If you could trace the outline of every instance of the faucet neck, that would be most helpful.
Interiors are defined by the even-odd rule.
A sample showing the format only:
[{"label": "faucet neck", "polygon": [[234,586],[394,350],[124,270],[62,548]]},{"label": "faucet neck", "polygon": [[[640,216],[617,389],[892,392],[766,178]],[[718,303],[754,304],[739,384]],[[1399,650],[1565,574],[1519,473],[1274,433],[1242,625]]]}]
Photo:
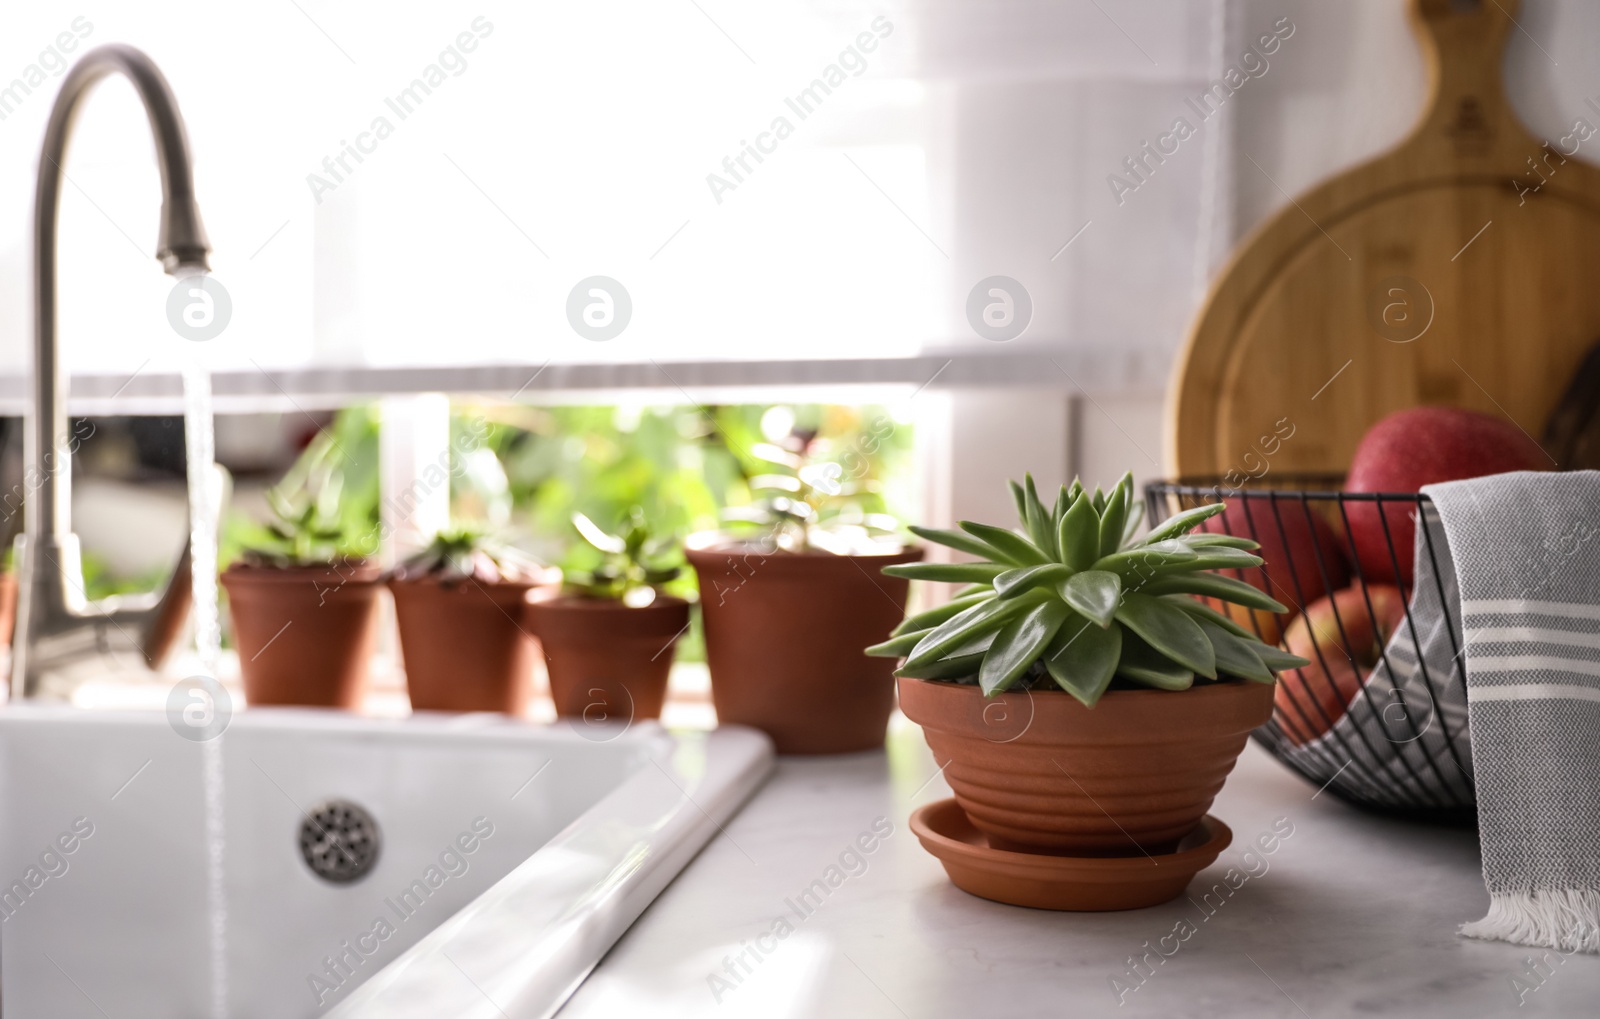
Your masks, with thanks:
[{"label": "faucet neck", "polygon": [[134,651],[153,668],[174,643],[191,596],[188,550],[162,596],[89,602],[85,597],[77,541],[71,530],[70,501],[71,459],[79,438],[68,432],[66,410],[68,392],[60,358],[57,331],[57,230],[63,165],[78,106],[91,87],[109,74],[120,73],[130,80],[143,103],[155,138],[163,195],[157,256],[167,273],[208,268],[209,247],[194,198],[191,156],[181,116],[166,80],[146,55],[126,45],[108,45],[87,52],[65,76],[47,125],[38,171],[34,222],[35,400],[27,425],[25,534],[16,545],[19,593],[11,669],[12,698],[39,696],[47,669],[108,652]]},{"label": "faucet neck", "polygon": [[156,256],[169,274],[184,266],[207,268],[210,249],[194,196],[191,154],[184,125],[171,89],[155,64],[140,49],[113,43],[87,52],[67,73],[50,114],[39,163],[34,222],[35,344],[34,413],[28,422],[28,477],[37,480],[25,503],[26,531],[36,544],[70,533],[70,455],[76,444],[66,426],[67,386],[59,355],[57,331],[57,232],[63,165],[79,102],[95,84],[112,73],[120,73],[132,83],[146,110],[155,141],[163,192]]}]

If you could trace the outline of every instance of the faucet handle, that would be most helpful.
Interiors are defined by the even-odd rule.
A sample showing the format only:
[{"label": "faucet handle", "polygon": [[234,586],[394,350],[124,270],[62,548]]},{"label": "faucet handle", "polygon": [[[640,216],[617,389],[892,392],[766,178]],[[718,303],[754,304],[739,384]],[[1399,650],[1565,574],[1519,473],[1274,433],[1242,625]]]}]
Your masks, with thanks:
[{"label": "faucet handle", "polygon": [[139,612],[143,626],[139,635],[142,653],[152,670],[158,670],[166,663],[178,646],[184,633],[184,625],[193,601],[192,544],[186,543],[166,586],[152,605]]}]

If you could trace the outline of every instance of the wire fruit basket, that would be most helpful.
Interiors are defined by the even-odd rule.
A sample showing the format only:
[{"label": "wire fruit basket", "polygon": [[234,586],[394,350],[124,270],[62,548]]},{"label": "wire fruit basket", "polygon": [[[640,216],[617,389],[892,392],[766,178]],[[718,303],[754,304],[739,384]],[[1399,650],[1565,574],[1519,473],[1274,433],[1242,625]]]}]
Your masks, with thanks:
[{"label": "wire fruit basket", "polygon": [[1263,566],[1224,572],[1257,587],[1289,608],[1284,614],[1213,603],[1264,641],[1311,660],[1310,666],[1280,674],[1273,718],[1253,735],[1258,742],[1317,787],[1363,808],[1420,819],[1452,822],[1470,820],[1475,805],[1460,628],[1447,610],[1455,586],[1432,504],[1424,495],[1340,492],[1340,474],[1275,474],[1269,486],[1263,478],[1234,484],[1217,477],[1192,477],[1146,484],[1148,519],[1159,520],[1188,508],[1221,501],[1229,507],[1200,528],[1259,541]]}]

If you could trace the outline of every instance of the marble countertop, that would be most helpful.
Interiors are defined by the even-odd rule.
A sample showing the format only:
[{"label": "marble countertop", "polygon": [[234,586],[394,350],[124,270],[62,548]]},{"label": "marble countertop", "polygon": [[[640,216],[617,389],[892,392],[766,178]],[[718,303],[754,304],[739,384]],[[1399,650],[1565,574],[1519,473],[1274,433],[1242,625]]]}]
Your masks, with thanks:
[{"label": "marble countertop", "polygon": [[[1325,1017],[1358,1014],[1419,1017],[1600,1015],[1600,957],[1560,955],[1457,937],[1457,925],[1481,917],[1488,906],[1473,832],[1413,825],[1364,814],[1305,784],[1252,743],[1211,811],[1234,829],[1234,844],[1172,904],[1123,913],[1075,914],[1020,909],[975,898],[954,888],[908,828],[911,809],[948,794],[916,727],[897,715],[886,752],[828,758],[782,758],[773,778],[631,928],[561,1011],[563,1019],[620,1016],[888,1017],[892,1019],[991,1016]],[[1245,853],[1281,819],[1293,828],[1270,855]],[[830,890],[802,902],[800,893],[820,879]]]}]

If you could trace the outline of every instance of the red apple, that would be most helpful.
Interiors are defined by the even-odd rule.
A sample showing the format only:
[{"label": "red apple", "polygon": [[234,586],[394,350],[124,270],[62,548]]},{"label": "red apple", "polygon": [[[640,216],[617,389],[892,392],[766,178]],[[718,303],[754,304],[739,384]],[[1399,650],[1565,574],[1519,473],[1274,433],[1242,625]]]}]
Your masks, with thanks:
[{"label": "red apple", "polygon": [[1275,695],[1276,717],[1283,732],[1297,746],[1321,736],[1346,713],[1368,675],[1381,658],[1383,648],[1404,619],[1405,599],[1401,591],[1392,585],[1356,584],[1319,599],[1288,627],[1284,640],[1290,652],[1310,660],[1310,665],[1280,674]]},{"label": "red apple", "polygon": [[[1413,494],[1426,485],[1514,471],[1549,470],[1555,465],[1534,440],[1509,421],[1489,414],[1447,407],[1419,407],[1391,413],[1368,429],[1355,451],[1345,485],[1346,492]],[[1369,581],[1412,585],[1416,503],[1409,502],[1377,503],[1353,501],[1346,503],[1350,536],[1363,576]]]},{"label": "red apple", "polygon": [[1296,616],[1300,608],[1349,582],[1349,572],[1340,551],[1342,546],[1327,523],[1314,507],[1289,498],[1274,501],[1263,494],[1240,493],[1226,498],[1227,510],[1201,524],[1201,532],[1222,533],[1253,539],[1262,546],[1255,554],[1263,558],[1264,566],[1240,571],[1227,571],[1291,608],[1289,612],[1276,617],[1272,613],[1210,600],[1206,602],[1247,628],[1254,628],[1264,641],[1276,644],[1285,625]]}]

